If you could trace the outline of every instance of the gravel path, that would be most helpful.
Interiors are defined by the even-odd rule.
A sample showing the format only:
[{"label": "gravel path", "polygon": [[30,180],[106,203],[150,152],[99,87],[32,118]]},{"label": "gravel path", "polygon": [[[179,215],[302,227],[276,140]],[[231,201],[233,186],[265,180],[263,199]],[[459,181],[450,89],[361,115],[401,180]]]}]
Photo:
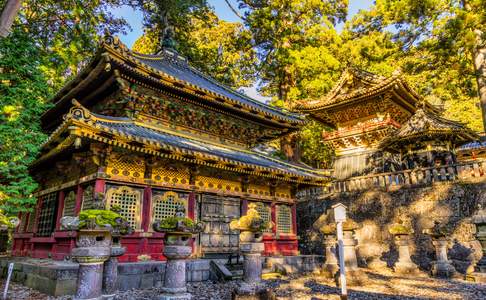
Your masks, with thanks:
[{"label": "gravel path", "polygon": [[[367,272],[369,280],[366,285],[348,288],[349,299],[403,299],[407,300],[418,299],[486,299],[486,284],[469,283],[462,280],[447,280],[430,278],[426,276],[405,277],[395,276],[392,272],[383,273]],[[305,276],[292,276],[265,282],[276,291],[277,299],[286,300],[302,300],[339,299],[339,288],[330,280],[313,275]],[[237,283],[233,282],[223,283],[201,282],[188,284],[188,289],[194,295],[193,299],[200,300],[224,300],[231,299],[231,293]],[[73,297],[50,297],[29,288],[13,283],[9,290],[9,299],[56,300],[69,300]],[[130,300],[135,299],[150,300],[159,292],[155,289],[148,290],[135,290],[119,293],[115,299],[122,300]],[[0,281],[1,286],[3,291],[4,282]]]}]

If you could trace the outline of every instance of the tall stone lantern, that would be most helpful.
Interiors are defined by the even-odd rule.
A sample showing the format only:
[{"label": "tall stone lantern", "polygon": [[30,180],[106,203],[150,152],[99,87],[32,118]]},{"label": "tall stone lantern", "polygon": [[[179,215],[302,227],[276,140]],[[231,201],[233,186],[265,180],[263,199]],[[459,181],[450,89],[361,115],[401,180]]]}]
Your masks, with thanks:
[{"label": "tall stone lantern", "polygon": [[334,278],[336,274],[339,270],[339,266],[337,256],[337,250],[336,227],[336,223],[330,223],[332,224],[325,225],[319,228],[324,237],[323,244],[325,248],[325,261],[321,271],[322,275],[328,278]]},{"label": "tall stone lantern", "polygon": [[156,299],[161,300],[190,300],[193,296],[187,292],[186,279],[186,260],[192,255],[192,247],[190,243],[194,234],[202,231],[202,224],[195,223],[189,218],[185,217],[185,208],[181,205],[176,210],[175,216],[156,221],[153,225],[155,231],[165,233],[164,240],[164,246],[163,253],[167,260],[162,292]]},{"label": "tall stone lantern", "polygon": [[436,261],[432,261],[432,267],[431,271],[432,275],[439,277],[444,277],[448,278],[456,276],[456,271],[453,265],[452,266],[452,261],[448,259],[447,250],[448,241],[448,237],[450,233],[445,226],[441,224],[437,221],[434,221],[434,227],[424,230],[424,233],[428,235],[432,238],[432,244],[434,245],[436,252]]},{"label": "tall stone lantern", "polygon": [[246,215],[237,220],[233,220],[230,224],[230,228],[233,230],[240,230],[240,250],[244,257],[244,275],[243,282],[240,283],[233,294],[233,299],[252,299],[257,295],[267,295],[271,292],[264,287],[261,282],[262,266],[261,254],[264,250],[264,243],[262,242],[263,230],[272,228],[272,223],[268,222],[265,222],[256,209],[256,204],[250,203],[248,206],[248,210]]},{"label": "tall stone lantern", "polygon": [[479,208],[475,215],[473,215],[472,220],[476,227],[476,237],[479,241],[481,245],[482,251],[482,258],[476,263],[475,270],[472,274],[468,276],[477,282],[486,283],[486,208],[482,208],[479,204]]},{"label": "tall stone lantern", "polygon": [[394,242],[398,250],[399,255],[398,260],[393,267],[394,271],[401,274],[419,274],[420,272],[416,264],[411,260],[409,246],[410,235],[414,232],[412,228],[401,223],[396,223],[391,225],[389,229],[389,233],[394,237]]},{"label": "tall stone lantern", "polygon": [[358,267],[356,250],[357,242],[355,238],[355,232],[359,227],[358,223],[351,219],[352,218],[347,218],[343,225],[343,244],[344,260],[346,271],[346,279],[348,284],[353,285],[359,285],[365,283],[368,279],[365,273]]}]

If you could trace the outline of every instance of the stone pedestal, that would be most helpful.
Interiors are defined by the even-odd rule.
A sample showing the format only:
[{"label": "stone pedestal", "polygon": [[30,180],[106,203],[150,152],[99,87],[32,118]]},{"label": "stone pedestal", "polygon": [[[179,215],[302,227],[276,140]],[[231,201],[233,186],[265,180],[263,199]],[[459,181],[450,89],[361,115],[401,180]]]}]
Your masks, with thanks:
[{"label": "stone pedestal", "polygon": [[396,247],[397,247],[399,256],[398,259],[393,268],[395,273],[406,274],[416,274],[420,273],[419,269],[413,262],[410,257],[409,244],[409,235],[395,235],[394,239]]},{"label": "stone pedestal", "polygon": [[[343,245],[344,259],[346,274],[346,280],[349,285],[359,285],[363,284],[367,281],[367,277],[365,273],[361,271],[358,267],[356,251],[356,246],[357,242],[354,238],[354,231],[344,230],[343,233]],[[339,273],[336,273],[337,280],[339,285]]]},{"label": "stone pedestal", "polygon": [[434,238],[432,242],[436,250],[436,254],[437,260],[432,263],[432,270],[431,268],[432,275],[439,277],[444,277],[448,278],[452,277],[456,275],[456,271],[452,264],[451,260],[448,260],[447,253],[447,239],[444,237],[440,237],[438,238]]},{"label": "stone pedestal", "polygon": [[264,244],[259,242],[240,242],[240,250],[244,257],[244,261],[243,265],[244,271],[243,281],[239,283],[237,288],[233,293],[232,299],[244,300],[273,299],[273,293],[269,290],[261,283],[262,267],[261,253],[264,251]]},{"label": "stone pedestal", "polygon": [[114,299],[117,290],[118,270],[118,257],[125,253],[125,248],[118,245],[111,248],[111,255],[109,259],[104,263],[103,272],[103,299],[107,300],[108,299]]},{"label": "stone pedestal", "polygon": [[191,246],[179,245],[165,245],[163,253],[167,259],[164,282],[162,289],[162,294],[156,299],[163,300],[189,300],[192,298],[191,294],[187,292],[186,281],[186,259],[191,255],[192,251]]},{"label": "stone pedestal", "polygon": [[324,240],[325,254],[326,259],[323,265],[322,270],[322,275],[328,278],[334,278],[335,274],[339,271],[339,265],[337,257],[337,241],[334,235],[326,235]]},{"label": "stone pedestal", "polygon": [[476,227],[476,237],[479,241],[481,245],[482,251],[482,257],[476,264],[474,268],[474,272],[466,276],[466,279],[475,282],[486,283],[486,209],[483,209],[480,205],[478,212],[473,216],[472,220]]}]

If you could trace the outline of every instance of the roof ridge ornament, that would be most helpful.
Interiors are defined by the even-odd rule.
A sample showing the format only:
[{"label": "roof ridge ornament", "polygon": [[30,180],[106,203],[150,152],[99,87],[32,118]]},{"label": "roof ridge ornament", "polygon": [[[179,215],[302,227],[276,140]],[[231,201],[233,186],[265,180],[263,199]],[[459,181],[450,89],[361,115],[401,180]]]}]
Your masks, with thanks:
[{"label": "roof ridge ornament", "polygon": [[69,111],[63,118],[65,121],[69,119],[73,119],[86,122],[88,121],[92,121],[92,117],[93,117],[90,111],[75,99],[73,98],[71,102],[72,102],[73,106]]}]

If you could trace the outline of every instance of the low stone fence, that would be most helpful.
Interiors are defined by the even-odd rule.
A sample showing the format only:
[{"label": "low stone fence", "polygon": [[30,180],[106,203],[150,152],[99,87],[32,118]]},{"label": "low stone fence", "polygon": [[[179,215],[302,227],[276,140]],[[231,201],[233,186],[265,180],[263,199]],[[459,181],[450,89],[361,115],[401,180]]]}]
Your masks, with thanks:
[{"label": "low stone fence", "polygon": [[438,182],[475,179],[477,178],[486,177],[486,160],[476,160],[469,162],[464,162],[452,165],[426,168],[420,168],[395,172],[381,173],[354,177],[344,180],[334,180],[330,185],[323,187],[305,189],[298,192],[297,198],[303,198],[326,194],[364,190],[372,188],[381,188],[390,190],[404,186],[423,185],[429,185]]}]

